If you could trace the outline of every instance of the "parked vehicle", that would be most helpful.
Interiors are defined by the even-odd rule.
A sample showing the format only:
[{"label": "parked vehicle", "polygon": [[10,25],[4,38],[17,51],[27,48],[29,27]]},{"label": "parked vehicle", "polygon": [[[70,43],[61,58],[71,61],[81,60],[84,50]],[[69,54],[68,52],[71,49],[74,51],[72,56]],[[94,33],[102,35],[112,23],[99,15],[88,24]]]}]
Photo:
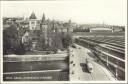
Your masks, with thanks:
[{"label": "parked vehicle", "polygon": [[93,65],[89,62],[88,64],[87,62],[87,67],[89,72],[92,73],[93,71]]},{"label": "parked vehicle", "polygon": [[93,72],[93,66],[91,62],[90,62],[88,58],[86,58],[86,62],[88,71],[91,73]]}]

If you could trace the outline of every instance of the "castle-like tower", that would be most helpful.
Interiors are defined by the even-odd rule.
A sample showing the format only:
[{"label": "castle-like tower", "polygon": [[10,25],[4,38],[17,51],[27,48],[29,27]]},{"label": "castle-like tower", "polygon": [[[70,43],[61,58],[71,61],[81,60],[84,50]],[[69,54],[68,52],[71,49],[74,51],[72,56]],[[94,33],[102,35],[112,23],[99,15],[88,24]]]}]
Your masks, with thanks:
[{"label": "castle-like tower", "polygon": [[29,30],[36,30],[37,24],[37,19],[34,12],[33,12],[29,18]]},{"label": "castle-like tower", "polygon": [[41,27],[42,32],[44,32],[45,44],[46,45],[48,45],[48,34],[47,36],[48,31],[48,27],[46,23],[45,14],[43,12],[43,17],[42,18],[40,27]]}]

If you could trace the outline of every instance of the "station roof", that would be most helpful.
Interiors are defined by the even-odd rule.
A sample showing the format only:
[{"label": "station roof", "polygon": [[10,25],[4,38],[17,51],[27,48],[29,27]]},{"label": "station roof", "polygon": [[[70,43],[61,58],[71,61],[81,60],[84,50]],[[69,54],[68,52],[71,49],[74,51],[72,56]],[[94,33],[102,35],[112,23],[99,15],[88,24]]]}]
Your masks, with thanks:
[{"label": "station roof", "polygon": [[106,44],[101,44],[103,43],[99,44],[99,46],[109,49],[115,51],[120,52],[118,53],[123,53],[124,55],[125,52],[126,51],[121,48],[114,46]]}]

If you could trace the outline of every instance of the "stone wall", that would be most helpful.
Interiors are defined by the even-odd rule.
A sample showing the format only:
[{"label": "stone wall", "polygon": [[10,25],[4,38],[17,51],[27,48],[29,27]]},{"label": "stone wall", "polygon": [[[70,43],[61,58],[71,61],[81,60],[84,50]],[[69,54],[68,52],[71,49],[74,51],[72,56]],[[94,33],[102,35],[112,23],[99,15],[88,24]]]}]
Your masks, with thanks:
[{"label": "stone wall", "polygon": [[51,54],[49,55],[5,55],[3,59],[3,62],[15,62],[28,61],[48,61],[61,60],[65,60],[67,56],[67,54]]}]

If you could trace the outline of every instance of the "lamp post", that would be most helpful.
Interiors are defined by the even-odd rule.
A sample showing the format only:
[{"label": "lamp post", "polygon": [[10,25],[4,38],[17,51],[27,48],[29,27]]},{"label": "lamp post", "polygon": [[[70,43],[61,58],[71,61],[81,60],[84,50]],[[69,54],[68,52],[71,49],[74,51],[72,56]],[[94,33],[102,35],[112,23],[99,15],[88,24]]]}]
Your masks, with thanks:
[{"label": "lamp post", "polygon": [[108,65],[108,55],[107,57],[107,67]]},{"label": "lamp post", "polygon": [[118,60],[116,60],[116,66],[115,64],[116,72],[116,77],[118,77]]}]

